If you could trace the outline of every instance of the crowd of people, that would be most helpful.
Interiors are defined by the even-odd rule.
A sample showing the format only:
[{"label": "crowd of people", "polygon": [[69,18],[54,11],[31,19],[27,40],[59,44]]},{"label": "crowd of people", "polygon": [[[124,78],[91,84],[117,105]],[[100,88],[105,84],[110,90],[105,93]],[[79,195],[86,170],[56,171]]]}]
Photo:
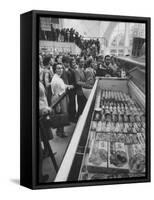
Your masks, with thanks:
[{"label": "crowd of people", "polygon": [[[48,55],[44,54],[40,54],[39,60],[40,76],[40,109],[47,112],[52,110],[52,106],[62,94],[66,92],[67,94],[66,96],[57,107],[55,112],[60,113],[64,113],[68,114],[70,121],[75,122],[77,121],[79,117],[82,113],[87,100],[83,93],[83,88],[88,89],[92,89],[95,82],[95,76],[104,76],[108,77],[113,76],[121,76],[121,71],[118,67],[113,58],[108,55],[103,58],[103,56],[97,56],[97,59],[95,59],[91,56],[86,57],[70,55],[56,55],[56,56],[48,54]],[[57,129],[57,135],[64,137],[64,129]],[[75,99],[77,99],[77,107],[76,104]],[[75,109],[78,108],[78,110]]]},{"label": "crowd of people", "polygon": [[83,38],[83,36],[78,33],[74,28],[61,28],[63,29],[58,28],[54,28],[52,24],[51,25],[51,30],[49,31],[43,31],[40,26],[40,30],[39,39],[42,40],[54,41],[61,42],[74,42],[84,53],[89,54],[87,55],[93,54],[94,57],[98,52],[99,54],[100,48],[100,44],[99,39],[87,39]]}]

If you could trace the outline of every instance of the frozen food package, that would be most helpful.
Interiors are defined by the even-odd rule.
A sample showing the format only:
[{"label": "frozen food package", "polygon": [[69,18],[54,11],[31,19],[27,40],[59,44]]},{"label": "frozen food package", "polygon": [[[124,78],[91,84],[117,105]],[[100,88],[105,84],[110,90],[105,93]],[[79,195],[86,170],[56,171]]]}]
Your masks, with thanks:
[{"label": "frozen food package", "polygon": [[137,133],[137,137],[139,141],[140,144],[144,146],[145,144],[145,139],[142,133]]},{"label": "frozen food package", "polygon": [[124,143],[125,143],[125,134],[121,133],[117,133],[116,138],[117,136],[117,142]]},{"label": "frozen food package", "polygon": [[110,142],[117,142],[117,133],[110,133]]},{"label": "frozen food package", "polygon": [[110,133],[102,132],[97,132],[96,135],[96,140],[99,141],[103,141],[110,142]]},{"label": "frozen food package", "polygon": [[109,149],[108,164],[109,168],[113,168],[116,169],[129,171],[128,158],[128,152],[124,143],[118,142],[110,142],[109,145]]},{"label": "frozen food package", "polygon": [[145,172],[145,148],[140,144],[134,144],[132,145],[128,145],[129,162],[130,171],[134,173],[138,173]]},{"label": "frozen food package", "polygon": [[97,132],[101,132],[102,130],[102,122],[100,121],[98,121],[96,130]]},{"label": "frozen food package", "polygon": [[96,132],[94,131],[90,131],[89,133],[90,137],[89,135],[88,147],[90,148],[92,143],[95,139],[96,135]]},{"label": "frozen food package", "polygon": [[100,111],[96,111],[95,109],[94,116],[93,120],[95,121],[97,121],[101,120],[101,112]]},{"label": "frozen food package", "polygon": [[97,126],[97,122],[96,121],[92,121],[91,124],[91,130],[97,131],[96,130]]},{"label": "frozen food package", "polygon": [[87,162],[87,168],[90,173],[90,171],[94,172],[97,172],[102,169],[107,168],[107,164],[108,150],[108,142],[104,141],[93,141],[93,143],[91,147]]}]

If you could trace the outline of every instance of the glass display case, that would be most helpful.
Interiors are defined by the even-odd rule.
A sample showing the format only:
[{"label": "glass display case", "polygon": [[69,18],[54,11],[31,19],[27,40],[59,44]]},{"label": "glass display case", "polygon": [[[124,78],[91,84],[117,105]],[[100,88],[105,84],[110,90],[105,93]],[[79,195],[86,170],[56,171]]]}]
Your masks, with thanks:
[{"label": "glass display case", "polygon": [[[95,105],[91,121],[88,138],[86,145],[80,170],[78,180],[91,180],[120,178],[139,177],[145,176],[145,120],[144,105],[140,102],[134,99],[129,92],[130,88],[129,89],[127,80],[112,80],[112,84],[109,80],[105,80],[101,79],[99,84],[100,84],[99,88],[96,95]],[[124,88],[119,88],[121,84]]]},{"label": "glass display case", "polygon": [[[80,181],[89,180],[96,180],[101,179],[101,180],[117,178],[137,177],[141,177],[145,176],[145,141],[146,137],[145,130],[145,90],[141,90],[137,83],[141,81],[133,81],[133,77],[130,73],[127,78],[107,77],[98,77],[93,88],[83,113],[78,122],[72,138],[54,182],[65,181],[72,181],[76,180]],[[142,76],[142,81],[145,85],[145,81]]]}]

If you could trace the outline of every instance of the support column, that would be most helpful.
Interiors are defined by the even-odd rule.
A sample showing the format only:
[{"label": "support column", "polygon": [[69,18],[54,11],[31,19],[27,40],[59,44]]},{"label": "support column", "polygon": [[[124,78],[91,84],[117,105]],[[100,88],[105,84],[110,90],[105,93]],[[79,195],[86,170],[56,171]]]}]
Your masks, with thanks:
[{"label": "support column", "polygon": [[124,55],[128,55],[129,53],[129,23],[125,23],[125,29],[124,42]]}]

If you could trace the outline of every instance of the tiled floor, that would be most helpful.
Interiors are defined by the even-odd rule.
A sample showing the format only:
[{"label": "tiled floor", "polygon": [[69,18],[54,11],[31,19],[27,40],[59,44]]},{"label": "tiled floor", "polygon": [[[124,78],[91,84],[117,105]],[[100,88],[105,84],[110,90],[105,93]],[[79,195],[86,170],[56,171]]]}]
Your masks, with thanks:
[{"label": "tiled floor", "polygon": [[[65,127],[64,131],[68,134],[68,137],[66,137],[62,138],[56,135],[56,129],[53,129],[53,133],[54,137],[51,141],[50,139],[50,144],[53,151],[53,152],[57,152],[55,156],[58,165],[59,167],[61,163],[66,151],[70,141],[76,125],[75,123],[71,123],[69,126]],[[48,174],[49,176],[48,182],[52,182],[54,179],[56,175],[56,173],[53,166],[52,162],[49,157],[43,160],[43,173],[44,175]]]}]

